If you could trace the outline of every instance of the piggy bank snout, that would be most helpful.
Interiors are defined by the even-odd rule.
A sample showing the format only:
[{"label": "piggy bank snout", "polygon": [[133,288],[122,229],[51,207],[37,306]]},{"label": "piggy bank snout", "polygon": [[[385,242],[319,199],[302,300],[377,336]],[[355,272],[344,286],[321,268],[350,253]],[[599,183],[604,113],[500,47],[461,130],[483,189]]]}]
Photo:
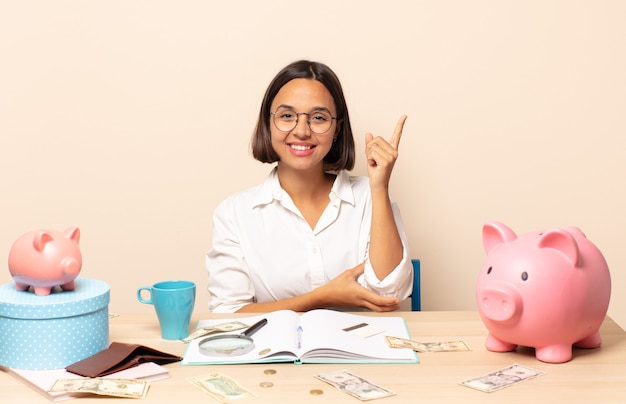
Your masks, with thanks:
[{"label": "piggy bank snout", "polygon": [[523,301],[518,291],[509,285],[505,284],[493,284],[483,288],[478,291],[478,306],[480,312],[488,319],[501,323],[511,323],[518,320],[523,310]]},{"label": "piggy bank snout", "polygon": [[61,266],[64,275],[76,275],[80,272],[81,268],[81,262],[75,258],[73,257],[66,257],[62,259]]}]

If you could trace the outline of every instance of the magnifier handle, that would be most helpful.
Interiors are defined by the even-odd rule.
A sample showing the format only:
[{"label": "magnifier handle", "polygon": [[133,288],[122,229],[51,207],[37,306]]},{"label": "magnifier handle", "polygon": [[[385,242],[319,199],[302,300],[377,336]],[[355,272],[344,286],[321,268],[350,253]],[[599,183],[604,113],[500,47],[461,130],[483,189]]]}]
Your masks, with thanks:
[{"label": "magnifier handle", "polygon": [[242,333],[242,335],[247,336],[251,336],[255,333],[261,328],[267,324],[268,320],[266,319],[262,319],[248,328],[247,330]]}]

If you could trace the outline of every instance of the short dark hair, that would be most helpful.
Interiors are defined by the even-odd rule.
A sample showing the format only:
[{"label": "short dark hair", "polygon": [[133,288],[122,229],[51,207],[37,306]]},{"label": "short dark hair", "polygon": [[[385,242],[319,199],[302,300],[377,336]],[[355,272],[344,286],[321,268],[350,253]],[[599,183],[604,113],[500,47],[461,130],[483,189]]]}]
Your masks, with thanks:
[{"label": "short dark hair", "polygon": [[346,102],[340,81],[334,72],[326,65],[318,62],[303,60],[299,60],[284,67],[274,78],[268,87],[262,102],[256,127],[251,142],[252,153],[254,158],[264,163],[272,163],[278,161],[279,157],[271,145],[270,120],[270,108],[275,97],[282,87],[293,79],[302,78],[316,80],[323,84],[330,93],[335,103],[336,109],[338,130],[337,137],[328,153],[324,158],[324,166],[327,171],[351,170],[355,163],[355,145]]}]

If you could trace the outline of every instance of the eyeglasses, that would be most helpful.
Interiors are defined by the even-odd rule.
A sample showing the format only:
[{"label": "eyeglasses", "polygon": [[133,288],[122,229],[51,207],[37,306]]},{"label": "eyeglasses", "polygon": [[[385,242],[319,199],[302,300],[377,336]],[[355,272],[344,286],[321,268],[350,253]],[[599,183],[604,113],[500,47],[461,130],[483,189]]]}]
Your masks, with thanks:
[{"label": "eyeglasses", "polygon": [[273,117],[274,124],[279,131],[286,132],[292,131],[297,125],[300,115],[307,115],[307,122],[310,129],[313,133],[319,134],[323,134],[329,131],[332,126],[332,122],[338,118],[336,117],[332,117],[328,111],[320,110],[308,113],[302,112],[298,113],[290,109],[280,108],[276,112],[269,112]]}]

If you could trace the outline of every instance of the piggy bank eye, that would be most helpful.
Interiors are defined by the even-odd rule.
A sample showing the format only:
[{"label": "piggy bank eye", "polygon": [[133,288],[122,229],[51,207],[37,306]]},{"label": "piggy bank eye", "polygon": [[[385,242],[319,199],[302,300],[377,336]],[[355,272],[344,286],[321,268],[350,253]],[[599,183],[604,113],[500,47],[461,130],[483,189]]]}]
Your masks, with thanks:
[{"label": "piggy bank eye", "polygon": [[523,272],[521,275],[521,279],[524,281],[526,281],[528,278],[528,274],[527,272]]},{"label": "piggy bank eye", "polygon": [[492,267],[490,266],[487,271],[488,276],[492,271]]}]

